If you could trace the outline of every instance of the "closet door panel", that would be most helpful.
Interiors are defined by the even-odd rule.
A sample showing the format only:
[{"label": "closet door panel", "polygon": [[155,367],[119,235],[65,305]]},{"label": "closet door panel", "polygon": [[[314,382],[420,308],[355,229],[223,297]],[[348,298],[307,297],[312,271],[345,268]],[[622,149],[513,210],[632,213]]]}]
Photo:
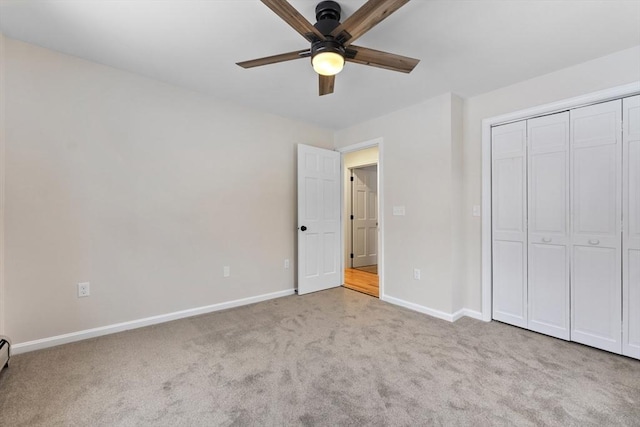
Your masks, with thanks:
[{"label": "closet door panel", "polygon": [[571,110],[571,204],[572,216],[571,253],[573,261],[571,279],[571,340],[610,351],[620,353],[622,349],[621,312],[622,289],[621,282],[621,217],[622,151],[620,122],[622,106],[619,100]]},{"label": "closet door panel", "polygon": [[527,267],[524,263],[524,258],[525,248],[523,242],[503,241],[494,241],[494,257],[495,261],[493,286],[494,298],[493,311],[495,320],[499,320],[514,325],[527,328],[526,317],[526,284],[524,280],[524,273]]},{"label": "closet door panel", "polygon": [[494,234],[498,240],[510,240],[523,241],[524,225],[525,218],[523,214],[524,198],[525,194],[523,190],[525,183],[525,165],[524,158],[520,157],[511,158],[495,159],[494,166],[495,191]]},{"label": "closet door panel", "polygon": [[569,339],[569,279],[568,268],[569,264],[567,248],[561,245],[543,244],[529,244],[528,289],[529,329],[567,340]]},{"label": "closet door panel", "polygon": [[530,155],[529,180],[529,223],[530,233],[547,236],[552,235],[562,238],[566,238],[566,216],[568,212],[566,206],[568,199],[568,159],[567,152],[561,152]]},{"label": "closet door panel", "polygon": [[526,122],[519,122],[492,128],[492,233],[493,271],[493,318],[516,326],[527,327],[527,291],[526,204]]},{"label": "closet door panel", "polygon": [[614,145],[603,145],[605,146],[580,148],[575,150],[573,155],[574,165],[573,176],[574,180],[573,193],[574,208],[573,227],[573,239],[576,244],[595,244],[588,242],[598,240],[602,245],[611,246],[618,246],[619,233],[615,233],[620,223],[620,211],[617,205],[620,199],[619,192],[619,165],[618,146]]},{"label": "closet door panel", "polygon": [[623,234],[623,354],[640,359],[640,95],[623,99]]},{"label": "closet door panel", "polygon": [[565,112],[528,120],[527,125],[528,151],[528,327],[532,330],[568,340],[570,336],[569,322],[570,318],[569,303],[569,250],[568,246],[569,202],[569,113]]},{"label": "closet door panel", "polygon": [[620,267],[618,251],[613,248],[606,248],[575,246],[573,256],[574,274],[572,278],[576,290],[572,295],[572,306],[573,324],[571,340],[579,342],[606,350],[620,353],[620,282]]}]

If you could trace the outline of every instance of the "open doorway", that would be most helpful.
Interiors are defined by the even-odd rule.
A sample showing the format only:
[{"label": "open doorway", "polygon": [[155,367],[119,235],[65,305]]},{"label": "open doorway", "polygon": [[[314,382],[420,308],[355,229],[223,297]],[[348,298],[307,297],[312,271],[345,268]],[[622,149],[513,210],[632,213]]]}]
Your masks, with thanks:
[{"label": "open doorway", "polygon": [[361,150],[345,153],[343,157],[343,162],[345,181],[344,196],[345,219],[344,230],[344,249],[345,257],[344,286],[348,288],[374,296],[379,298],[379,221],[378,172],[379,154],[378,147],[374,146]]}]

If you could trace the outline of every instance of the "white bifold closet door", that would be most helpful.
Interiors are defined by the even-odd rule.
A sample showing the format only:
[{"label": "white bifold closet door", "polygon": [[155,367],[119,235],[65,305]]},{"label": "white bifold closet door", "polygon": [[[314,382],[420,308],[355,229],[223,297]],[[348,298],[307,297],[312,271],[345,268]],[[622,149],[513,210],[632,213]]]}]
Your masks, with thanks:
[{"label": "white bifold closet door", "polygon": [[493,318],[516,326],[527,327],[527,263],[526,200],[526,122],[522,121],[492,128],[492,213],[493,289]]},{"label": "white bifold closet door", "polygon": [[621,100],[608,102],[571,110],[571,201],[572,219],[571,324],[571,340],[613,352],[622,353],[622,316],[621,311],[622,291],[621,202],[622,188]]},{"label": "white bifold closet door", "polygon": [[623,220],[623,339],[622,354],[640,359],[640,95],[623,99],[623,106]]},{"label": "white bifold closet door", "polygon": [[569,111],[527,120],[528,157],[528,329],[566,340],[570,340],[570,289],[569,184]]}]

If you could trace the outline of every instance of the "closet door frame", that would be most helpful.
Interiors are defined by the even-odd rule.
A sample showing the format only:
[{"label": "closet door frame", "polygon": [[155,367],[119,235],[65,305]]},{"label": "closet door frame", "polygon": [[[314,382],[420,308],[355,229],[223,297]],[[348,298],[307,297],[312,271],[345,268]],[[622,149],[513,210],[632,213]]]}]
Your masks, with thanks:
[{"label": "closet door frame", "polygon": [[640,80],[632,83],[552,103],[518,111],[512,113],[484,119],[482,123],[482,319],[487,322],[492,320],[492,236],[492,177],[491,128],[498,125],[564,111],[575,108],[640,94]]},{"label": "closet door frame", "polygon": [[[640,359],[640,184],[640,95],[632,97],[623,98],[623,185],[623,237],[622,241],[623,253],[623,304],[622,309],[623,319],[622,354],[631,357]],[[629,113],[633,109],[634,115]]]}]

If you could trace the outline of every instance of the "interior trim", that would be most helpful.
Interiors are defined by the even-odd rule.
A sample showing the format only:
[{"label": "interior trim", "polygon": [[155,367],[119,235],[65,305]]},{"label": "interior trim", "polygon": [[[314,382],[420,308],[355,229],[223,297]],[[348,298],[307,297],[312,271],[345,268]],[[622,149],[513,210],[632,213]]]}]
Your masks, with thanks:
[{"label": "interior trim", "polygon": [[341,286],[344,282],[344,276],[345,264],[344,266],[345,251],[344,218],[342,217],[344,213],[344,200],[345,196],[344,181],[344,171],[345,167],[344,154],[369,148],[378,147],[377,179],[378,193],[378,210],[379,232],[378,276],[379,280],[379,299],[384,300],[385,294],[384,289],[384,273],[385,269],[384,262],[384,223],[384,187],[380,184],[384,183],[383,176],[383,160],[384,156],[383,137],[374,139],[335,149],[341,154],[341,160],[340,164],[341,170],[341,225],[340,230],[341,252]]},{"label": "interior trim", "polygon": [[227,309],[292,295],[295,293],[294,289],[288,289],[286,290],[214,304],[140,319],[79,331],[55,336],[16,344],[11,346],[11,351],[12,355],[33,351],[73,342],[153,325]]},{"label": "interior trim", "polygon": [[477,311],[465,308],[463,308],[454,313],[453,313],[452,317],[453,321],[454,322],[463,317],[469,317],[478,320],[482,320],[482,313]]},{"label": "interior trim", "polygon": [[[5,218],[5,141],[6,137],[5,128],[5,96],[0,97],[0,336],[5,333],[5,253],[4,248],[5,234],[4,230]],[[0,91],[5,93],[5,64],[0,62]],[[4,61],[5,40],[4,35],[0,34],[0,61]]]},{"label": "interior trim", "polygon": [[460,312],[456,312],[455,314],[448,313],[438,310],[417,304],[408,301],[393,297],[389,296],[385,296],[382,300],[389,303],[409,309],[413,311],[419,312],[430,316],[450,322],[454,322],[454,315],[456,315]]}]

